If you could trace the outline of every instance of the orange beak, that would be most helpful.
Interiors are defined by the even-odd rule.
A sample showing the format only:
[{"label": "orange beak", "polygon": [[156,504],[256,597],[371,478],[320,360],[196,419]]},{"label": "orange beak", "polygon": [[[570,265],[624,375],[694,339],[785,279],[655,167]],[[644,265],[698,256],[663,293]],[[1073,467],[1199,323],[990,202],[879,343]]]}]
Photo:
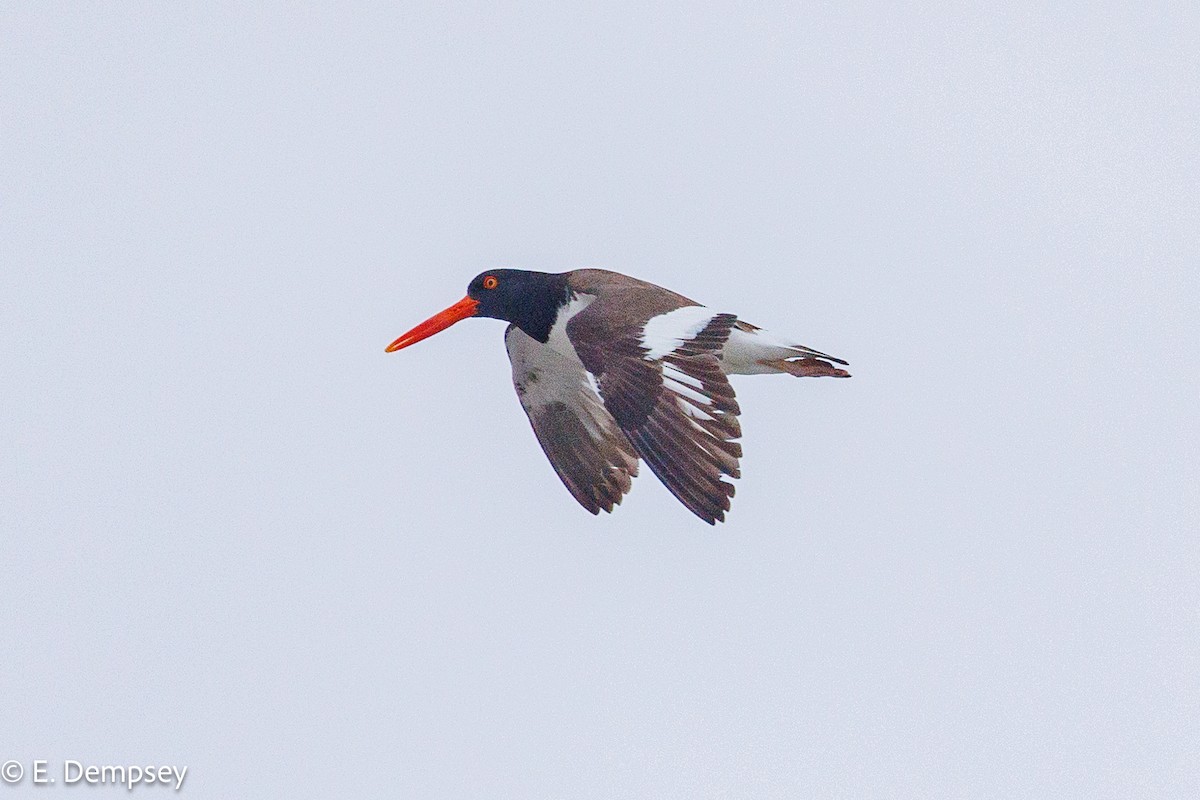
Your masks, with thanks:
[{"label": "orange beak", "polygon": [[451,306],[418,325],[398,338],[386,348],[386,352],[393,352],[407,347],[433,335],[464,319],[474,316],[479,303],[468,296]]}]

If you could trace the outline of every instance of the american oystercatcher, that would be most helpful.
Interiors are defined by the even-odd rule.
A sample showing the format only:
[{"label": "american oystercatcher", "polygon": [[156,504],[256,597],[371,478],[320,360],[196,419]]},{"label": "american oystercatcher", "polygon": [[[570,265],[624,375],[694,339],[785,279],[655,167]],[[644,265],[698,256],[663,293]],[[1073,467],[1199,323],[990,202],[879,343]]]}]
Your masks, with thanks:
[{"label": "american oystercatcher", "polygon": [[802,377],[849,377],[849,373],[828,362],[847,365],[845,361],[779,338],[728,313],[718,313],[670,290],[615,272],[588,268],[557,274],[499,268],[479,274],[469,284],[466,297],[401,336],[386,348],[388,353],[410,346],[468,317],[490,317],[510,322],[504,335],[517,394],[544,452],[567,489],[590,513],[610,512],[630,489],[641,458],[685,507],[710,524],[724,520],[735,486],[721,477],[739,478],[740,438],[739,408],[727,375],[781,373]]}]

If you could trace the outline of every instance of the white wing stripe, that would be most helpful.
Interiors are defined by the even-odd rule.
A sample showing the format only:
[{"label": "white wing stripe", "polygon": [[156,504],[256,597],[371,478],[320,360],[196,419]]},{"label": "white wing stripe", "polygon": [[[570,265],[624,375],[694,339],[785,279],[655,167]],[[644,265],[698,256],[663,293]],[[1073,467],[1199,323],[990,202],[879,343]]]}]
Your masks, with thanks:
[{"label": "white wing stripe", "polygon": [[685,402],[681,400],[677,400],[678,404],[685,414],[691,418],[706,421],[714,421],[715,417],[707,413],[693,405]]},{"label": "white wing stripe", "polygon": [[658,360],[674,351],[684,342],[690,340],[703,331],[717,314],[702,306],[687,306],[650,318],[643,327],[641,338],[641,346],[647,350],[644,359],[650,361]]},{"label": "white wing stripe", "polygon": [[708,396],[692,388],[670,378],[664,374],[664,388],[681,397],[687,398],[694,403],[700,405],[711,406],[712,402]]},{"label": "white wing stripe", "polygon": [[703,390],[703,382],[697,378],[680,369],[677,365],[669,362],[663,362],[663,372],[664,376],[680,383],[686,384],[698,390]]}]

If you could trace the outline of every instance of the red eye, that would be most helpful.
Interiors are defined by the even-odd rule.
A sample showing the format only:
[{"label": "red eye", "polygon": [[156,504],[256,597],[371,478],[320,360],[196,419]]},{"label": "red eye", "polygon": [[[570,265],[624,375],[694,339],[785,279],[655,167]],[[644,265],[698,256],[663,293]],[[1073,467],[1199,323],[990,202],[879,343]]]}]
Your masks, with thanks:
[{"label": "red eye", "polygon": [[499,281],[495,276],[489,275],[484,278],[482,284],[485,289],[491,290],[497,288]]}]

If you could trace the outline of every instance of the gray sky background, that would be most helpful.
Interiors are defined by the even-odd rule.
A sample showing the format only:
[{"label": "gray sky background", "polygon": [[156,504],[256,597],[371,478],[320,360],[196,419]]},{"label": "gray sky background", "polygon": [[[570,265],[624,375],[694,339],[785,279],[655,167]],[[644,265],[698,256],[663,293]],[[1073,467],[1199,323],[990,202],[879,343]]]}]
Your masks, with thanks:
[{"label": "gray sky background", "polygon": [[[0,12],[0,628],[0,759],[189,765],[185,797],[841,798],[860,797],[1200,797],[1200,274],[1200,16],[1194,4],[1004,4],[1004,8],[767,3],[718,5],[260,4],[6,4]],[[471,321],[398,355],[382,351],[399,333],[460,297],[471,276],[490,266],[617,269],[663,285],[851,361],[852,381],[740,378],[746,454],[730,523],[712,530],[691,516],[647,472],[615,515],[593,518],[577,507],[544,460],[512,391],[498,321]],[[58,789],[40,795],[116,796],[124,789]]]}]

